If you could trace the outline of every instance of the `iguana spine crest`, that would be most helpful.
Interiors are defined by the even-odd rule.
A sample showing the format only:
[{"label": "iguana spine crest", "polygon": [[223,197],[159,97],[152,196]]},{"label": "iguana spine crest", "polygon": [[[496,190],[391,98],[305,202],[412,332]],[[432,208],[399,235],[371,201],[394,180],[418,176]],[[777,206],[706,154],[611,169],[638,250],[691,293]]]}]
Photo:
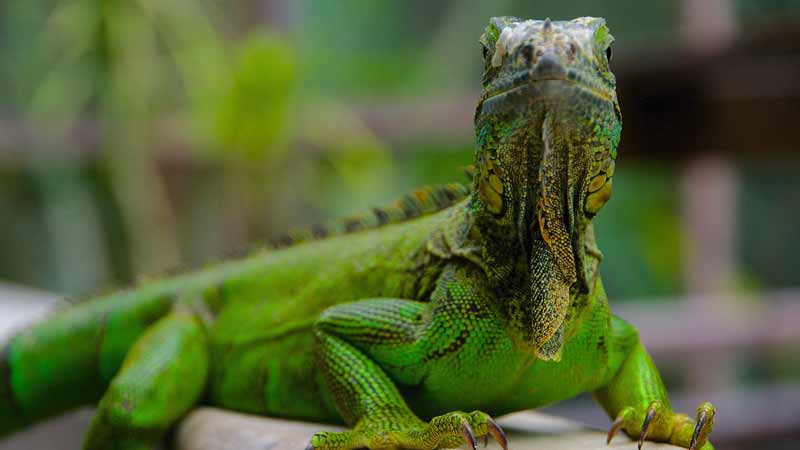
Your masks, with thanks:
[{"label": "iguana spine crest", "polygon": [[384,206],[372,208],[366,211],[349,216],[294,230],[269,241],[267,249],[280,249],[301,243],[332,237],[404,222],[443,210],[464,199],[470,194],[470,187],[459,183],[451,183],[441,185],[427,186],[413,190]]}]

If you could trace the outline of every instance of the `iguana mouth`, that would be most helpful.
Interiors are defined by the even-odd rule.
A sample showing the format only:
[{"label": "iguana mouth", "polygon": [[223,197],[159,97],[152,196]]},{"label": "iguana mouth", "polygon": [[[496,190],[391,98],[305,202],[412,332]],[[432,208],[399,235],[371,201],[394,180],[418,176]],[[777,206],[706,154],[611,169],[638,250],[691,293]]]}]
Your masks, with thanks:
[{"label": "iguana mouth", "polygon": [[[495,86],[486,92],[482,97],[483,102],[491,101],[493,102],[505,97],[509,94],[520,93],[536,86],[549,82],[572,85],[589,94],[607,101],[613,102],[614,98],[613,94],[587,84],[567,75],[553,75],[533,76],[532,70],[524,70],[513,75],[496,81]],[[539,95],[546,95],[542,91]]]}]

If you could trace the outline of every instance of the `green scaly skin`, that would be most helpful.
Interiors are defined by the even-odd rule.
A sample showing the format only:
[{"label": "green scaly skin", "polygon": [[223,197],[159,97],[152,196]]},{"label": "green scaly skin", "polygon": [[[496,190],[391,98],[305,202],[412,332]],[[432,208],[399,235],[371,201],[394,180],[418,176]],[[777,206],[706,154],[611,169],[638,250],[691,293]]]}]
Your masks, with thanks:
[{"label": "green scaly skin", "polygon": [[[698,409],[698,423],[673,411],[657,371],[631,326],[611,315],[598,271],[601,255],[595,244],[591,221],[610,195],[621,122],[613,75],[609,70],[611,37],[603,19],[582,18],[567,22],[527,21],[505,17],[492,19],[481,38],[485,60],[482,95],[475,117],[477,144],[475,178],[468,196],[455,189],[421,191],[386,210],[375,210],[358,220],[339,223],[340,233],[93,300],[58,313],[13,337],[0,354],[0,435],[79,404],[100,402],[85,442],[85,449],[150,449],[193,405],[204,403],[250,413],[351,425],[350,432],[316,434],[308,445],[315,450],[447,448],[490,435],[506,447],[505,437],[490,416],[547,405],[590,390],[614,421],[608,439],[619,429],[636,438],[674,443],[682,447],[712,449],[707,438],[713,426],[714,408],[705,402]],[[318,237],[331,231],[317,228],[310,235]]]}]

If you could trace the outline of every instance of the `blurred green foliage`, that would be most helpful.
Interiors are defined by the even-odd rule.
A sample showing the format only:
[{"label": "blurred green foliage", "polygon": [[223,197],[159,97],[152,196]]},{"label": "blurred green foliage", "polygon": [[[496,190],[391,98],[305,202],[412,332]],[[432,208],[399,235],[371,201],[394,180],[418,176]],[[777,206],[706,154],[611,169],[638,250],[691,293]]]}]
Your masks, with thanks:
[{"label": "blurred green foliage", "polygon": [[795,17],[800,16],[800,2],[793,0],[733,0],[736,13],[745,21],[749,21],[754,20],[759,21],[776,20],[786,20],[793,16]]},{"label": "blurred green foliage", "polygon": [[678,3],[671,0],[655,0],[644,2],[633,0],[574,0],[566,2],[513,0],[498,0],[490,2],[478,0],[452,0],[432,2],[424,0],[412,0],[401,2],[365,2],[357,0],[309,0],[302,2],[299,12],[303,30],[297,37],[303,52],[311,56],[307,62],[305,78],[309,89],[357,97],[435,93],[439,95],[477,89],[482,68],[478,38],[490,16],[549,17],[560,20],[592,15],[606,17],[619,43],[617,51],[631,51],[655,42],[668,42],[674,35],[678,20]]},{"label": "blurred green foliage", "polygon": [[800,266],[797,262],[797,255],[800,255],[800,240],[797,235],[800,212],[797,207],[800,203],[800,178],[797,174],[798,167],[794,164],[768,164],[759,166],[743,168],[743,183],[737,223],[740,241],[743,270],[762,286],[775,287],[785,287],[796,286],[800,280]]},{"label": "blurred green foliage", "polygon": [[673,168],[653,163],[626,164],[623,154],[615,176],[613,198],[595,220],[598,243],[605,255],[601,269],[607,290],[614,299],[676,296],[683,293],[682,274],[683,249],[685,245],[679,214],[677,180]]},{"label": "blurred green foliage", "polygon": [[236,50],[236,58],[230,80],[226,80],[228,86],[217,108],[218,151],[226,154],[237,153],[248,159],[278,158],[286,149],[286,126],[291,97],[294,87],[297,72],[294,50],[283,37],[265,32],[254,32],[245,37]]}]

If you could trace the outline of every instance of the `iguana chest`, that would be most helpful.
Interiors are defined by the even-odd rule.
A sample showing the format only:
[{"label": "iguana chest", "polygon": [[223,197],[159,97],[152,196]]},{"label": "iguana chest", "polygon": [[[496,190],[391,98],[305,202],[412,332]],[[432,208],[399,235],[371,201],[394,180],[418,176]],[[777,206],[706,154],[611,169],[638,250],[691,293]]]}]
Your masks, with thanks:
[{"label": "iguana chest", "polygon": [[[504,405],[511,411],[515,410],[535,408],[572,398],[580,393],[595,390],[603,378],[608,361],[610,339],[610,313],[602,287],[596,287],[593,291],[580,297],[577,302],[586,304],[570,318],[560,359],[551,361],[535,360],[523,370],[518,383]],[[598,278],[596,286],[601,286]]]},{"label": "iguana chest", "polygon": [[496,415],[519,410],[539,407],[569,398],[596,387],[604,373],[608,358],[609,326],[609,311],[602,288],[576,299],[574,303],[584,305],[570,313],[569,323],[566,324],[565,339],[560,359],[551,361],[541,360],[514,344],[505,320],[500,317],[473,320],[461,349],[431,365],[423,381],[412,389],[407,389],[407,399],[412,409],[423,416],[431,417],[453,409],[480,409]]}]

